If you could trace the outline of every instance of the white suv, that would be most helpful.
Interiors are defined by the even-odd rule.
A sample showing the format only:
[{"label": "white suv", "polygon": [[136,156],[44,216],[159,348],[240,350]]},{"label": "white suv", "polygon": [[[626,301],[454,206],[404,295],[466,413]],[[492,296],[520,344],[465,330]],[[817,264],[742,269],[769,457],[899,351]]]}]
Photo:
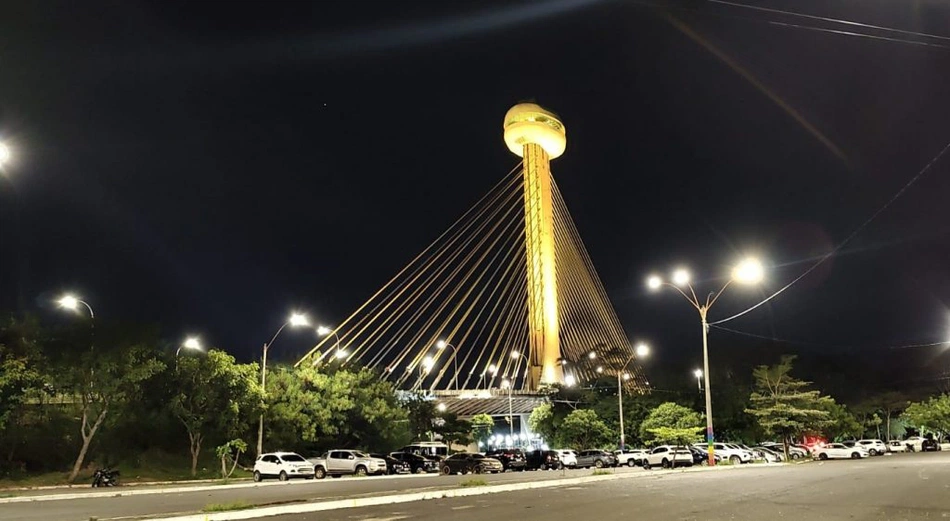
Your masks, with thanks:
[{"label": "white suv", "polygon": [[[723,460],[729,460],[732,464],[749,463],[754,459],[752,453],[732,444],[728,444],[719,442],[715,442],[713,446],[715,454],[721,456]],[[701,443],[697,443],[693,446],[703,450],[708,450],[708,444]]]},{"label": "white suv", "polygon": [[677,447],[669,445],[662,445],[655,448],[650,452],[646,454],[643,460],[643,468],[648,469],[658,466],[665,468],[686,467],[693,465],[693,457],[691,452],[682,446]]},{"label": "white suv", "polygon": [[576,453],[572,450],[566,449],[559,449],[554,452],[557,452],[561,462],[566,467],[575,468],[577,465]]},{"label": "white suv", "polygon": [[888,450],[887,445],[882,440],[876,439],[862,439],[857,442],[857,444],[863,446],[868,451],[870,456],[884,455]]},{"label": "white suv", "polygon": [[275,477],[281,481],[285,481],[291,478],[299,477],[309,479],[314,479],[314,466],[298,454],[290,452],[277,452],[273,453],[266,453],[259,456],[255,462],[253,475],[254,481],[258,482],[267,477]]},{"label": "white suv", "polygon": [[621,467],[625,465],[631,467],[642,466],[643,461],[646,456],[647,452],[645,449],[626,449],[614,451],[617,459],[617,465]]}]

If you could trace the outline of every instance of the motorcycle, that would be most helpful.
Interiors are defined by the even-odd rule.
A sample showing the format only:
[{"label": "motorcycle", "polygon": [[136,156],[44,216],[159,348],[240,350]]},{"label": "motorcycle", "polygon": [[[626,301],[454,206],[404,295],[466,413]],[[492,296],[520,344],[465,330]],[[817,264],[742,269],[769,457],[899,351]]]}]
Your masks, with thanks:
[{"label": "motorcycle", "polygon": [[93,488],[104,487],[111,487],[119,485],[119,470],[103,469],[97,469],[94,474],[92,485]]}]

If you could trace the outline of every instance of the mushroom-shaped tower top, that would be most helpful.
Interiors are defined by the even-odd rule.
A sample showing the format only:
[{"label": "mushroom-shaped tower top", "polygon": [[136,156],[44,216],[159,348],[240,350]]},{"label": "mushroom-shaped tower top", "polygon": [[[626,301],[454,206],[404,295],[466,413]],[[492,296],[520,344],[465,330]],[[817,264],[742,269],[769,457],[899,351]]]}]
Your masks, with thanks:
[{"label": "mushroom-shaped tower top", "polygon": [[522,103],[510,108],[505,117],[504,128],[504,135],[505,141],[510,151],[523,158],[525,144],[534,143],[542,147],[551,159],[561,156],[566,149],[566,134],[564,125],[555,114],[533,103]]}]

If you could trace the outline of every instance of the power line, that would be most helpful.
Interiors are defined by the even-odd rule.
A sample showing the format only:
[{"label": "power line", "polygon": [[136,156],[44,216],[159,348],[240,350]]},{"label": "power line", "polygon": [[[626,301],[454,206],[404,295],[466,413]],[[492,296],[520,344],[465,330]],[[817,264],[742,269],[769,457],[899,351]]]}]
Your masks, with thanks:
[{"label": "power line", "polygon": [[754,310],[768,302],[802,279],[844,247],[849,242],[900,197],[920,178],[931,169],[934,164],[950,149],[950,141],[946,146],[935,156],[914,176],[884,204],[831,251],[822,257],[802,274],[780,289],[762,301],[743,311],[721,320],[710,322],[710,325],[718,325],[738,318]]},{"label": "power line", "polygon": [[944,36],[905,30],[846,20],[807,14],[777,9],[751,5],[723,0],[707,0],[708,2],[753,10],[822,21],[827,22],[885,31],[927,38],[931,38],[950,41],[950,37]]},{"label": "power line", "polygon": [[767,21],[768,24],[791,28],[795,28],[813,31],[822,32],[847,36],[860,37],[870,39],[908,44],[950,50],[950,46],[921,41],[867,34],[863,33],[800,25],[775,21]]},{"label": "power line", "polygon": [[710,326],[720,330],[740,335],[782,343],[802,345],[833,349],[873,349],[877,350],[904,349],[930,347],[944,345],[948,345],[947,341],[924,343],[905,344],[885,346],[853,346],[826,344],[805,341],[786,339],[752,333],[710,324]]}]

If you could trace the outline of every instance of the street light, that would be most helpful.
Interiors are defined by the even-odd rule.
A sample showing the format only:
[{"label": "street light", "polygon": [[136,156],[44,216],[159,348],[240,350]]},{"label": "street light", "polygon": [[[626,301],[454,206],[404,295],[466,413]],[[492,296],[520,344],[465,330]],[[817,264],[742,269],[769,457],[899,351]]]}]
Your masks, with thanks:
[{"label": "street light", "polygon": [[4,143],[0,142],[0,167],[11,158],[11,151]]},{"label": "street light", "polygon": [[697,381],[697,385],[699,392],[702,392],[701,380],[703,375],[703,371],[699,369],[697,369],[693,371],[693,375],[696,377]]},{"label": "street light", "polygon": [[178,357],[182,349],[187,349],[199,351],[203,351],[200,342],[197,338],[193,337],[189,337],[180,345],[176,351],[175,357]]},{"label": "street light", "polygon": [[[623,414],[623,384],[621,380],[629,380],[631,377],[629,373],[625,372],[629,363],[635,359],[642,359],[650,354],[650,347],[643,343],[639,343],[632,354],[620,368],[617,372],[618,400],[618,405],[620,432],[620,449],[625,450],[625,436]],[[598,372],[601,372],[602,367],[598,367]]]},{"label": "street light", "polygon": [[[508,417],[509,429],[509,435],[508,439],[514,439],[513,424],[513,413],[512,394],[513,382],[506,378],[502,380],[502,388],[508,390],[508,397],[509,413]],[[511,445],[509,442],[509,446]]]},{"label": "street light", "polygon": [[[708,458],[709,465],[714,467],[714,435],[709,371],[708,348],[708,330],[707,315],[708,311],[730,284],[734,281],[745,284],[759,283],[764,277],[764,269],[760,261],[754,258],[747,258],[735,266],[729,279],[718,292],[710,292],[703,303],[698,299],[694,290],[690,283],[689,272],[682,268],[676,270],[671,277],[672,283],[666,282],[658,276],[654,275],[648,277],[647,284],[650,289],[656,290],[665,285],[673,288],[686,298],[700,314],[702,328],[703,348],[703,374],[706,375],[705,382],[705,401],[707,426],[706,431]],[[683,287],[689,290],[689,295],[684,291]]]},{"label": "street light", "polygon": [[323,325],[317,327],[316,331],[319,336],[324,337],[322,336],[333,335],[337,341],[335,346],[336,350],[336,358],[342,360],[349,354],[343,349],[341,340],[339,336],[335,330]]},{"label": "street light", "polygon": [[437,410],[440,412],[445,412],[447,409],[447,407],[445,403],[439,403],[437,406]]},{"label": "street light", "polygon": [[85,301],[71,294],[66,294],[56,301],[61,308],[73,311],[78,311],[81,305],[85,307],[88,311],[91,319],[95,318],[94,312],[90,305]]},{"label": "street light", "polygon": [[[262,403],[266,393],[266,372],[267,354],[270,347],[280,334],[288,325],[292,327],[302,327],[309,326],[309,319],[304,315],[296,312],[291,314],[288,320],[278,329],[269,342],[263,345],[263,349],[261,369]],[[259,428],[257,444],[257,457],[263,453],[264,415],[262,409],[259,418]]]},{"label": "street light", "polygon": [[453,357],[455,373],[454,377],[455,383],[455,388],[457,392],[459,389],[459,385],[458,350],[455,346],[440,339],[436,344],[437,350],[442,350],[448,347],[452,348],[454,356]]}]

